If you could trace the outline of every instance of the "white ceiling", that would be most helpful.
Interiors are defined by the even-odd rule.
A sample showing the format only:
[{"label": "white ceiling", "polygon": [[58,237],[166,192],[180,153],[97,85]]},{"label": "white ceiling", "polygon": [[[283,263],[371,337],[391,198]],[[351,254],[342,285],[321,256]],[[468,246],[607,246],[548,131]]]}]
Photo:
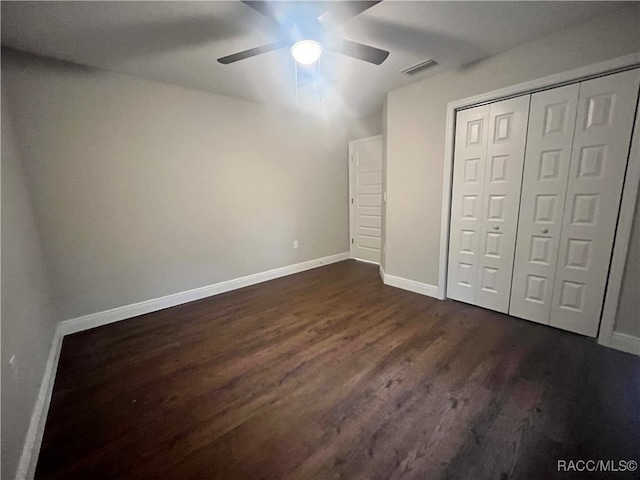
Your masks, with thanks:
[{"label": "white ceiling", "polygon": [[[296,96],[294,62],[287,49],[272,52],[228,65],[218,64],[216,58],[271,42],[279,35],[278,26],[241,2],[48,2],[1,2],[2,45],[21,50],[109,70],[291,109],[296,109]],[[419,80],[481,59],[625,7],[619,2],[473,2],[399,1],[385,0],[333,30],[335,35],[391,51],[390,56],[380,67],[329,52],[324,52],[319,66],[322,82],[298,89],[300,109],[328,116],[362,117],[380,111],[386,92]],[[440,65],[410,78],[398,71],[427,58],[434,58]]]}]

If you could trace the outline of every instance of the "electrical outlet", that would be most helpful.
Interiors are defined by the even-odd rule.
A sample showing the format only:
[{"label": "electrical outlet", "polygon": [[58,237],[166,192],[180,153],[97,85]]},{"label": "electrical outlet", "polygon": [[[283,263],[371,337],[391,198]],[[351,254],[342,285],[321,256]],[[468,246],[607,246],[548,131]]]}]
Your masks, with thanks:
[{"label": "electrical outlet", "polygon": [[295,240],[293,243],[293,248],[296,249],[297,249],[299,245],[298,240]]}]

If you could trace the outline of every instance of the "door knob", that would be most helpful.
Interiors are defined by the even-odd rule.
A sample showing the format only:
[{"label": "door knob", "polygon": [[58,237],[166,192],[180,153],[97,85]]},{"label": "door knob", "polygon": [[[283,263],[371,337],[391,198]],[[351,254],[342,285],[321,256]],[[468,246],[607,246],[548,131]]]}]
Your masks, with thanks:
[{"label": "door knob", "polygon": [[499,225],[494,225],[494,230],[499,230]]},{"label": "door knob", "polygon": [[548,233],[549,229],[548,231],[548,228],[543,228],[542,227],[541,232],[545,234]]}]

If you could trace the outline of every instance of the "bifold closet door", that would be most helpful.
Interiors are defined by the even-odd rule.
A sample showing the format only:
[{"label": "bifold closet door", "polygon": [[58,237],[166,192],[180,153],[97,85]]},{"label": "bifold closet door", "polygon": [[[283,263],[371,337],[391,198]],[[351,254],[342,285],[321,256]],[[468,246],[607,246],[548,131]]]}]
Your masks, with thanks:
[{"label": "bifold closet door", "polygon": [[545,324],[549,323],[558,252],[574,133],[580,85],[574,84],[533,94],[531,100],[520,208],[511,297],[509,313],[514,316]]},{"label": "bifold closet door", "polygon": [[455,144],[449,255],[447,296],[468,303],[475,303],[475,298],[479,243],[479,236],[482,220],[482,201],[489,126],[490,106],[487,105],[457,112]]},{"label": "bifold closet door", "polygon": [[593,337],[597,334],[608,273],[638,94],[639,72],[633,70],[550,90],[532,95],[515,260],[509,314]]},{"label": "bifold closet door", "polygon": [[597,335],[613,244],[637,101],[640,78],[640,70],[636,69],[583,82],[581,87],[562,227],[551,312],[550,324],[563,329],[593,337]]},{"label": "bifold closet door", "polygon": [[448,282],[448,297],[502,312],[508,311],[523,165],[529,101],[528,95],[459,112],[457,117],[449,259]]},{"label": "bifold closet door", "polygon": [[480,254],[478,258],[477,285],[475,305],[506,313],[508,309],[512,280],[512,275],[524,158],[530,96],[526,95],[512,99],[491,104],[489,135],[485,168],[483,198],[483,211],[480,235]]}]

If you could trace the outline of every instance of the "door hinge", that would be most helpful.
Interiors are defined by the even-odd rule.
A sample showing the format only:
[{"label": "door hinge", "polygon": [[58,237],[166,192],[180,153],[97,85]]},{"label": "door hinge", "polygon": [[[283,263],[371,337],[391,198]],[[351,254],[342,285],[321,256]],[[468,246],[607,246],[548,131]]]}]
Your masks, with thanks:
[{"label": "door hinge", "polygon": [[352,237],[351,241],[352,245],[354,243],[354,239]]},{"label": "door hinge", "polygon": [[351,204],[355,203],[354,202],[354,200],[352,197],[351,199]]}]

